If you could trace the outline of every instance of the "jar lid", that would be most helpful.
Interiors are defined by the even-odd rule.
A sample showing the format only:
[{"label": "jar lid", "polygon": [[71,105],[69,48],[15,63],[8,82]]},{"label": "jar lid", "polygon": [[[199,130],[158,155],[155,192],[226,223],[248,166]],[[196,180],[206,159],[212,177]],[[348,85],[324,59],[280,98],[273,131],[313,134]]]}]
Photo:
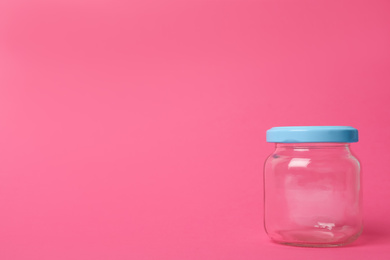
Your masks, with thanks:
[{"label": "jar lid", "polygon": [[327,142],[333,142],[350,143],[358,141],[358,129],[348,126],[291,126],[289,127],[274,127],[268,130],[266,134],[266,138],[267,142],[282,143],[304,143]]}]

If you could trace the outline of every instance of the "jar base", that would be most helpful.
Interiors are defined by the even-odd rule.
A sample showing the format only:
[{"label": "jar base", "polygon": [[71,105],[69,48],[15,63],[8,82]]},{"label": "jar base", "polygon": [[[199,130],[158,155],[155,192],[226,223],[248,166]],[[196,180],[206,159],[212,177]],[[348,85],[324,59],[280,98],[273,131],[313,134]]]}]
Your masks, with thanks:
[{"label": "jar base", "polygon": [[356,234],[356,229],[330,230],[306,229],[304,230],[297,230],[279,231],[277,237],[271,237],[274,242],[286,245],[304,247],[337,247],[346,245],[354,241],[359,237],[362,232],[361,228]]}]

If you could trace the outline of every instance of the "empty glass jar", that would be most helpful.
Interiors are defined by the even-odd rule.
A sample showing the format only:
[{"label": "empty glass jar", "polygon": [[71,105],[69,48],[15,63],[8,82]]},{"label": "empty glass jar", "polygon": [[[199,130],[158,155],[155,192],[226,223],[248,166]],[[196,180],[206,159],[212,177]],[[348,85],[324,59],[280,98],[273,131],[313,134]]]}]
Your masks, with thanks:
[{"label": "empty glass jar", "polygon": [[267,142],[276,143],[275,151],[266,160],[264,170],[264,211],[265,229],[270,238],[276,242],[298,246],[323,247],[340,246],[354,241],[362,232],[361,187],[360,165],[358,160],[351,153],[349,143],[358,142],[358,132],[356,128],[341,126],[308,126],[304,127],[274,127],[267,131]]}]

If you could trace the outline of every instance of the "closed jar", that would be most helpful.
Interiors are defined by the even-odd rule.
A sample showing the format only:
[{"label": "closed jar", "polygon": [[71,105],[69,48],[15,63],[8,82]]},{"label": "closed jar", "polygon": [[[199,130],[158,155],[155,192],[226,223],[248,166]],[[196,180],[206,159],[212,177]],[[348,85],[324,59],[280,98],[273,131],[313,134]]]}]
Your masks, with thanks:
[{"label": "closed jar", "polygon": [[275,143],[275,150],[266,160],[264,168],[264,223],[265,229],[270,238],[276,242],[289,245],[315,247],[328,247],[345,245],[355,240],[362,232],[362,198],[360,164],[357,158],[351,153],[350,144],[358,141],[358,130],[352,127],[338,126],[306,126],[304,127],[274,127],[267,131],[267,142]]}]

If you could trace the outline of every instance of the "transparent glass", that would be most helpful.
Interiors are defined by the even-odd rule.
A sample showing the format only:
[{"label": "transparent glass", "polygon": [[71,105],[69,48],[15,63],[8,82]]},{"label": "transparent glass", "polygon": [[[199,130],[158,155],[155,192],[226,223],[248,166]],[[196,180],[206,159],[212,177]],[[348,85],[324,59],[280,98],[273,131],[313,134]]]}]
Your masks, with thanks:
[{"label": "transparent glass", "polygon": [[264,170],[264,223],[266,231],[270,238],[276,242],[289,245],[315,247],[328,247],[345,245],[355,240],[362,232],[361,182],[360,167],[359,161],[350,153],[349,144],[343,143],[278,143],[274,152],[266,160]]}]

